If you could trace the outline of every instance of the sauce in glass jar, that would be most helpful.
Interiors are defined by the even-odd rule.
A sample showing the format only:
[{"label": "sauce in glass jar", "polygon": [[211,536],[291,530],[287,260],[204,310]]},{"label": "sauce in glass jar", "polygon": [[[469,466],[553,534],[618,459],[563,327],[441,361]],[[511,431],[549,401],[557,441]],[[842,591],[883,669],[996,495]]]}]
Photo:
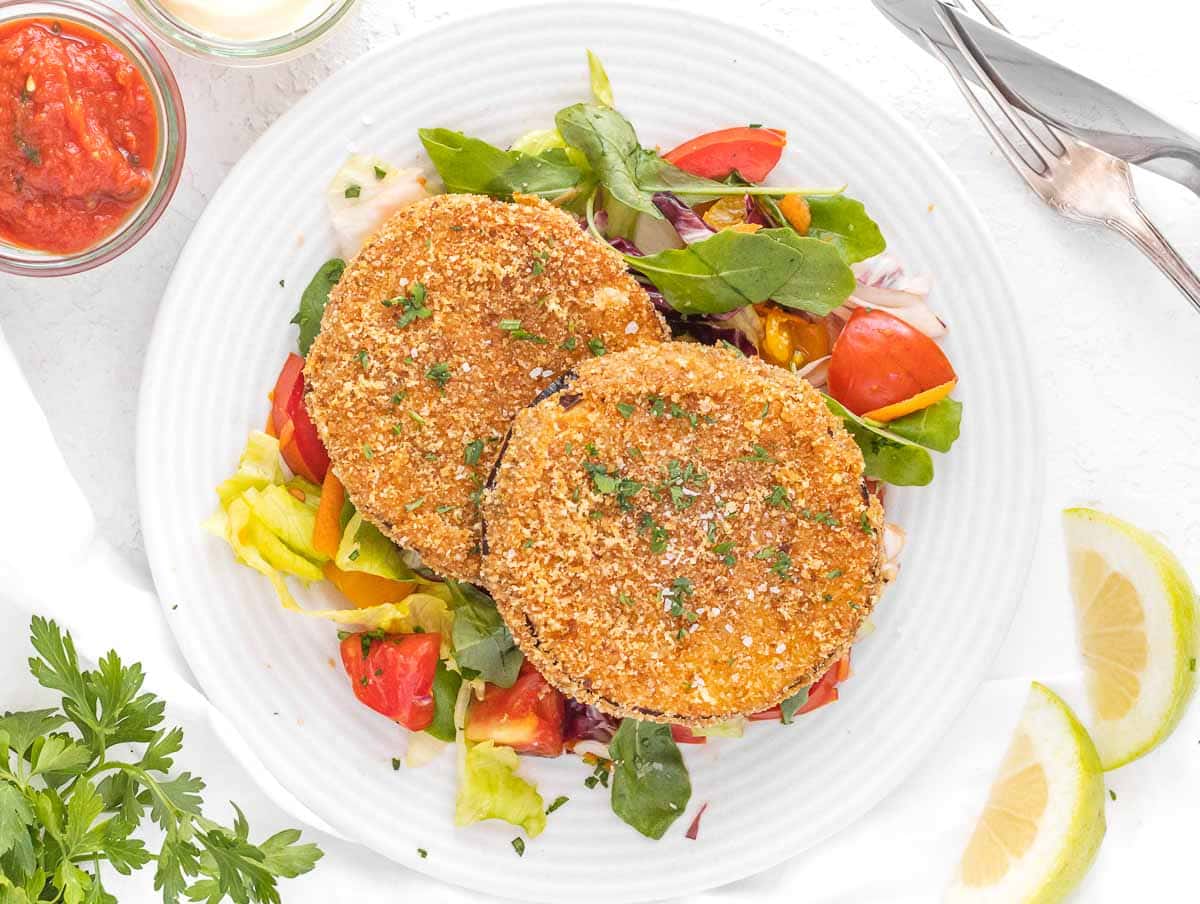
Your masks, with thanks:
[{"label": "sauce in glass jar", "polygon": [[18,19],[0,26],[0,241],[58,255],[89,249],[114,233],[141,204],[153,186],[159,123],[153,94],[138,66],[120,49],[102,35],[76,23],[49,18]]}]

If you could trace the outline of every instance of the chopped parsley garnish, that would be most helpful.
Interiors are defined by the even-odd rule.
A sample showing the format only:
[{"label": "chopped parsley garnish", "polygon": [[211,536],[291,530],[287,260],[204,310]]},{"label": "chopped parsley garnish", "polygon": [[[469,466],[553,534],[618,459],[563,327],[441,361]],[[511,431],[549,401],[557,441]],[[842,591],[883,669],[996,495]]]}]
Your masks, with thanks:
[{"label": "chopped parsley garnish", "polygon": [[484,441],[481,439],[477,439],[465,444],[463,456],[464,463],[469,466],[474,466],[479,463],[484,446]]},{"label": "chopped parsley garnish", "polygon": [[396,325],[404,328],[419,318],[424,319],[432,316],[432,312],[426,304],[427,290],[421,282],[415,282],[408,293],[384,300],[382,304],[387,307],[400,307],[400,313],[396,319]]},{"label": "chopped parsley garnish", "polygon": [[740,357],[745,357],[744,352],[734,344],[724,339],[718,341],[718,345],[734,352]]},{"label": "chopped parsley garnish", "polygon": [[391,402],[393,405],[397,405],[404,401],[407,395],[407,390],[403,390],[392,395]]},{"label": "chopped parsley garnish", "polygon": [[824,576],[827,579],[835,579],[841,577],[844,573],[842,569],[834,569],[827,572]]},{"label": "chopped parsley garnish", "polygon": [[424,418],[416,412],[410,410],[408,413],[411,419],[417,424],[421,426],[425,425],[426,422]]},{"label": "chopped parsley garnish", "polygon": [[439,362],[430,366],[425,373],[425,377],[435,383],[440,389],[444,390],[444,388],[452,378],[452,375],[448,364],[444,362]]},{"label": "chopped parsley garnish", "polygon": [[776,508],[791,509],[792,505],[786,488],[781,485],[774,485],[770,493],[765,499],[768,506]]},{"label": "chopped parsley garnish", "polygon": [[670,417],[674,419],[686,419],[693,429],[699,424],[699,417],[695,414],[687,411],[676,403],[671,403],[669,411]]},{"label": "chopped parsley garnish", "polygon": [[346,187],[344,191],[344,198],[351,199],[359,198],[361,194],[361,186],[355,184],[351,184]]},{"label": "chopped parsley garnish", "polygon": [[618,600],[622,605],[629,606],[634,606],[634,600],[627,594],[623,592],[618,592]]},{"label": "chopped parsley garnish", "polygon": [[638,458],[642,457],[642,452],[638,447],[630,446],[626,450],[629,455],[634,458]]},{"label": "chopped parsley garnish", "polygon": [[517,855],[523,857],[526,848],[524,840],[520,836],[513,838],[511,844]]},{"label": "chopped parsley garnish", "polygon": [[770,402],[765,402],[759,416],[758,420],[765,420],[769,414],[770,408]]},{"label": "chopped parsley garnish", "polygon": [[665,414],[666,406],[666,401],[662,397],[655,394],[650,394],[647,398],[647,403],[652,414],[656,417],[660,417]]},{"label": "chopped parsley garnish", "polygon": [[761,444],[751,444],[752,455],[744,456],[738,459],[738,461],[774,464],[778,462]]},{"label": "chopped parsley garnish", "polygon": [[402,760],[398,758],[392,758],[391,763],[393,771],[399,771],[402,764]]},{"label": "chopped parsley garnish", "polygon": [[421,507],[424,502],[424,497],[421,497],[406,504],[405,507],[406,511],[412,512]]},{"label": "chopped parsley garnish", "polygon": [[607,350],[603,339],[599,337],[593,337],[587,341],[588,348],[593,356],[600,357],[606,354]]},{"label": "chopped parsley garnish", "polygon": [[651,553],[662,555],[666,550],[669,534],[666,528],[658,524],[649,513],[642,513],[638,526],[638,533],[642,535],[648,535]]},{"label": "chopped parsley garnish", "polygon": [[801,509],[801,516],[806,520],[832,527],[840,527],[841,523],[831,512],[814,512],[806,508]]},{"label": "chopped parsley garnish", "polygon": [[693,582],[688,577],[677,577],[672,582],[669,588],[664,589],[661,593],[662,601],[670,603],[668,611],[673,617],[682,618],[689,623],[697,622],[698,614],[687,607],[695,592]]},{"label": "chopped parsley garnish", "polygon": [[787,579],[791,577],[790,571],[793,561],[788,553],[773,546],[763,548],[752,557],[758,560],[771,560],[770,570],[780,578]]},{"label": "chopped parsley garnish", "polygon": [[864,511],[860,516],[860,528],[863,533],[870,534],[875,534],[875,529],[871,524],[867,513]]},{"label": "chopped parsley garnish", "polygon": [[736,547],[735,543],[728,541],[719,543],[710,546],[710,551],[717,555],[726,566],[731,567],[736,563],[737,559],[733,552]]},{"label": "chopped parsley garnish", "polygon": [[603,495],[610,495],[615,496],[619,507],[623,510],[629,510],[633,507],[631,501],[643,488],[643,484],[634,480],[621,477],[619,471],[615,468],[610,471],[608,467],[591,461],[583,462],[583,469],[591,476],[595,490]]},{"label": "chopped parsley garnish", "polygon": [[543,250],[534,255],[532,266],[532,275],[539,276],[545,272],[545,265],[549,257],[549,250]]},{"label": "chopped parsley garnish", "polygon": [[530,332],[522,328],[520,319],[505,319],[498,322],[498,327],[512,339],[528,341],[540,344],[546,344],[547,340],[543,337]]},{"label": "chopped parsley garnish", "polygon": [[577,338],[574,336],[570,336],[560,344],[559,348],[563,350],[572,351],[577,347]]},{"label": "chopped parsley garnish", "polygon": [[439,514],[443,514],[455,510],[458,506],[450,505],[440,505],[434,510]]},{"label": "chopped parsley garnish", "polygon": [[427,858],[428,854],[427,850],[423,848],[417,848],[417,852],[420,858],[424,859]]},{"label": "chopped parsley garnish", "polygon": [[363,445],[362,450],[364,456],[367,460],[371,460],[373,457],[373,448],[369,445]]},{"label": "chopped parsley garnish", "polygon": [[560,808],[570,800],[567,796],[560,795],[553,801],[545,811],[547,815]]},{"label": "chopped parsley garnish", "polygon": [[386,169],[376,164],[373,168],[374,173],[376,180],[382,180],[386,177],[387,173]]},{"label": "chopped parsley garnish", "polygon": [[356,353],[355,357],[363,370],[367,370],[370,360],[369,356],[365,349],[361,349]]},{"label": "chopped parsley garnish", "polygon": [[634,406],[628,403],[618,403],[616,407],[619,413],[623,418],[627,419],[631,417],[635,410]]}]

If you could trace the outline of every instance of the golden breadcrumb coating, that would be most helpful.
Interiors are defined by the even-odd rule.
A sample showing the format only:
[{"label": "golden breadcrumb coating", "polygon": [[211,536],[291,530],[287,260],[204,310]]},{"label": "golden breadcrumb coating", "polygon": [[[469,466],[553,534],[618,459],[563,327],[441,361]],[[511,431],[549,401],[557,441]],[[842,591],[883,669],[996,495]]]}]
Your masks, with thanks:
[{"label": "golden breadcrumb coating", "polygon": [[767,709],[818,679],[849,647],[880,594],[882,507],[865,485],[862,453],[815,389],[789,372],[728,350],[679,342],[627,351],[579,364],[577,380],[518,415],[485,502],[484,579],[522,650],[547,679],[566,694],[621,716],[700,726]]},{"label": "golden breadcrumb coating", "polygon": [[307,403],[330,455],[332,467],[360,512],[401,546],[417,551],[430,568],[446,576],[469,581],[479,580],[479,499],[512,417],[558,375],[583,358],[668,338],[666,325],[617,253],[590,237],[569,215],[544,202],[524,197],[512,204],[475,195],[442,195],[419,201],[397,212],[351,262],[332,294],[306,364]]}]

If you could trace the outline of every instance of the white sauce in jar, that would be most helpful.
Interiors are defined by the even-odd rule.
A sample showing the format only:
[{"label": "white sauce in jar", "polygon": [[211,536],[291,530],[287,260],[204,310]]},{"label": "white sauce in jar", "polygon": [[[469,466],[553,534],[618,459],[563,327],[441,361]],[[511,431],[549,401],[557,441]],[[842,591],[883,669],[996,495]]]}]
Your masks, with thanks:
[{"label": "white sauce in jar", "polygon": [[233,41],[253,41],[277,37],[302,28],[313,21],[330,7],[332,0],[159,0],[163,9],[182,23],[202,33],[216,38]]}]

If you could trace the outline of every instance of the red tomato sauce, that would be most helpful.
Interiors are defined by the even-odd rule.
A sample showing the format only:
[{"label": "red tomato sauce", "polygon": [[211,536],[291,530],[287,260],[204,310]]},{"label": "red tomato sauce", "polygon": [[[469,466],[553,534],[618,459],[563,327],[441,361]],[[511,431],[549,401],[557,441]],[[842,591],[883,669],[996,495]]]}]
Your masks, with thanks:
[{"label": "red tomato sauce", "polygon": [[8,243],[51,253],[73,253],[93,246],[117,230],[151,190],[157,143],[158,122],[153,94],[140,70],[126,54],[101,35],[71,22],[49,19],[23,19],[0,26],[0,238]]}]

